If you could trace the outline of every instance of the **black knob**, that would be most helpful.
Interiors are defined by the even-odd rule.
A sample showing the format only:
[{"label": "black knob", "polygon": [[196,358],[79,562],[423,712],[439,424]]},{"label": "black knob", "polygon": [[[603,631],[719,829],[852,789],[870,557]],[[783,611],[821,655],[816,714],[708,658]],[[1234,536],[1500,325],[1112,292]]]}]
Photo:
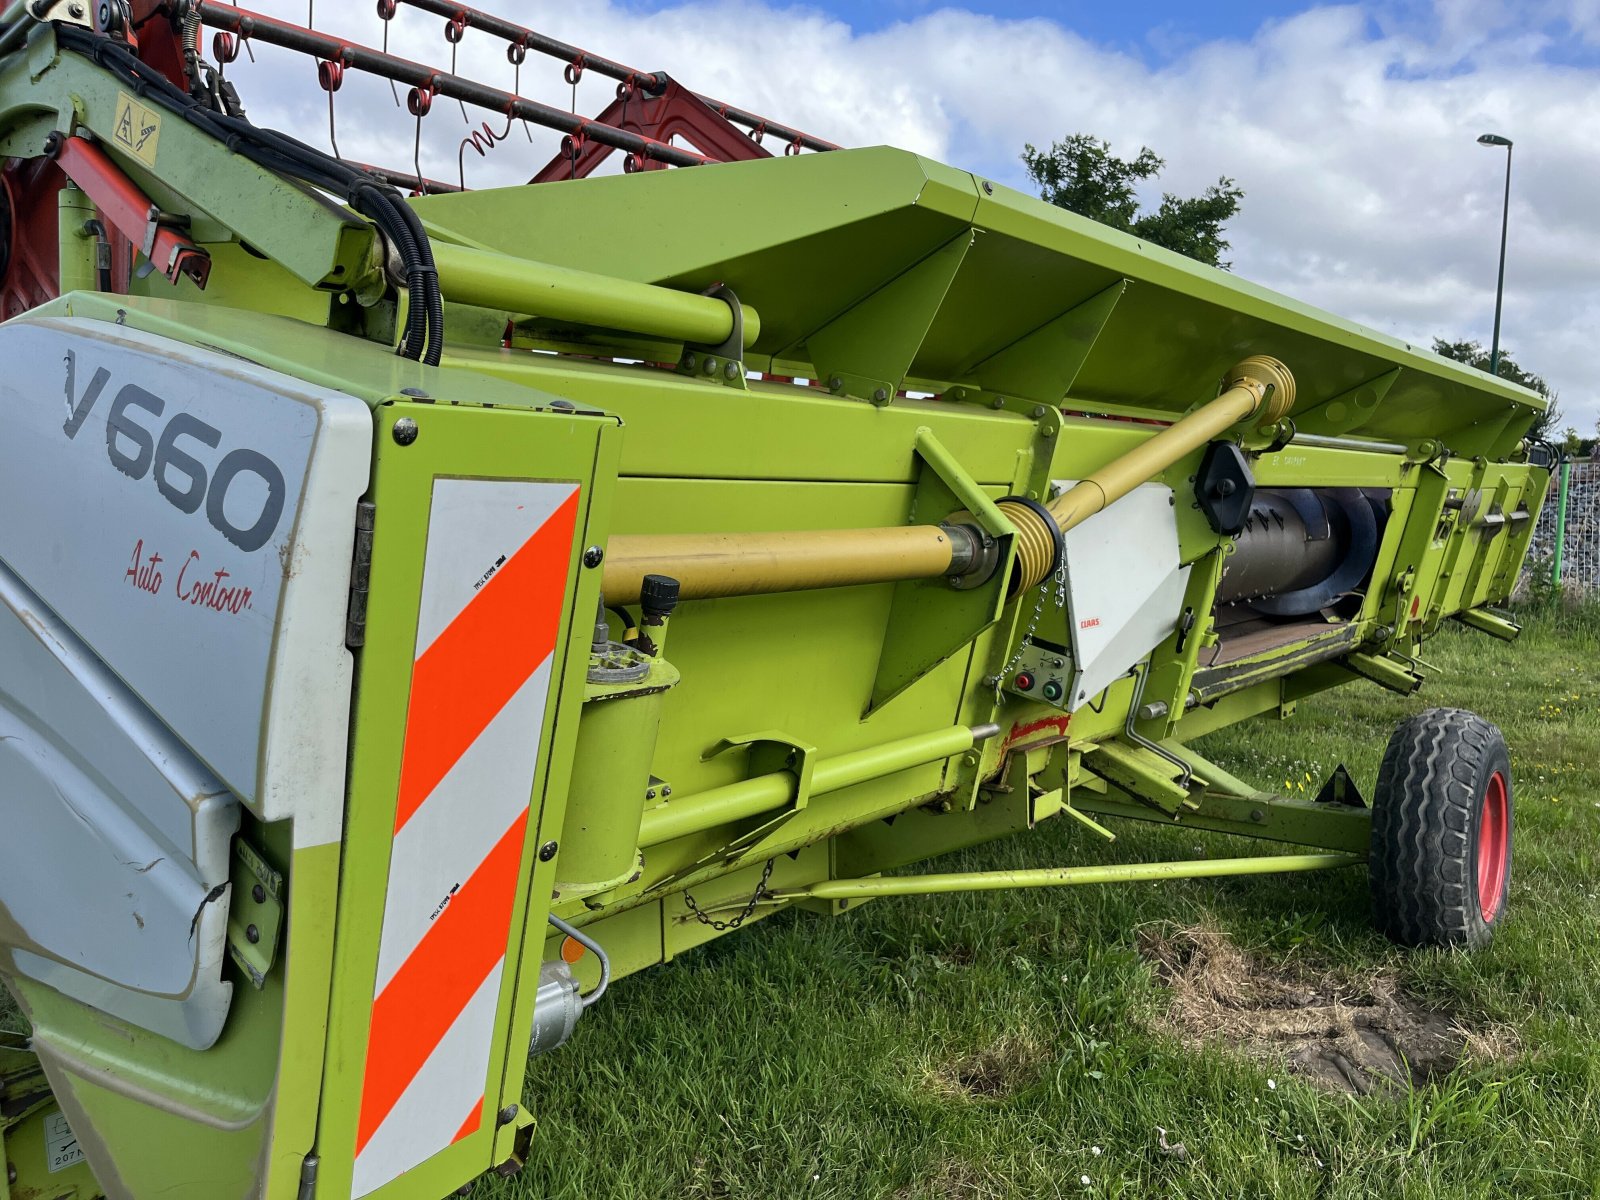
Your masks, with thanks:
[{"label": "black knob", "polygon": [[640,601],[642,613],[647,617],[666,618],[673,612],[679,600],[680,584],[677,579],[659,574],[646,574],[641,582]]}]

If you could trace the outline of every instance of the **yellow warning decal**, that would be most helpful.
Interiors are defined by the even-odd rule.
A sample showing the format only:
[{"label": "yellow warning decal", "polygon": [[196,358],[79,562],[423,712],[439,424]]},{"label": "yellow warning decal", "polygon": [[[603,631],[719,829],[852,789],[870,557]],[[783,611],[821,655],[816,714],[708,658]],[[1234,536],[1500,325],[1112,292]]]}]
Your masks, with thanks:
[{"label": "yellow warning decal", "polygon": [[113,144],[153,169],[155,165],[162,122],[162,117],[158,112],[146,106],[127,93],[119,91],[118,95]]}]

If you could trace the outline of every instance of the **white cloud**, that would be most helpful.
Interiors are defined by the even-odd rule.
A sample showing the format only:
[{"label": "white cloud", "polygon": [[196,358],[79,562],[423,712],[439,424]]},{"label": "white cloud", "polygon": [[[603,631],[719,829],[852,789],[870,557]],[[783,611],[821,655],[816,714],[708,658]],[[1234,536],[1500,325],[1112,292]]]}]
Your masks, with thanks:
[{"label": "white cloud", "polygon": [[[541,10],[541,31],[646,69],[664,69],[685,84],[846,144],[897,144],[1022,187],[1019,149],[1081,131],[1108,138],[1125,156],[1148,144],[1169,162],[1159,186],[1188,194],[1227,174],[1246,190],[1245,207],[1230,229],[1236,273],[1410,340],[1467,336],[1489,341],[1505,155],[1473,144],[1489,129],[1516,139],[1503,345],[1557,387],[1569,422],[1589,432],[1600,415],[1600,378],[1592,345],[1600,318],[1600,93],[1600,5],[1594,0],[1435,0],[1434,4],[1325,6],[1264,25],[1251,39],[1188,43],[1156,64],[1088,42],[1052,18],[1010,21],[945,7],[864,35],[818,10],[739,0],[693,0],[644,16],[610,0],[582,0]],[[325,101],[306,62],[262,48],[256,73],[243,61],[234,70],[256,117],[313,136],[326,124]],[[344,151],[395,166],[410,163],[414,126],[382,82],[352,76],[338,99]],[[538,130],[534,146],[521,133],[483,159],[467,149],[467,182],[484,185],[525,179],[554,150],[553,135]],[[454,180],[463,124],[458,106],[440,100],[424,125],[423,166],[431,175]],[[403,8],[390,33],[397,53],[448,65],[441,19]],[[461,47],[463,73],[509,88],[513,74],[499,43],[470,31]],[[523,71],[523,93],[565,107],[572,101],[556,63],[532,55]],[[381,28],[368,3],[321,11],[318,23],[375,45]],[[592,115],[608,100],[612,82],[592,74],[579,89],[578,107]],[[305,0],[275,0],[262,10],[301,21]],[[500,0],[490,5],[516,19],[518,6]]]}]

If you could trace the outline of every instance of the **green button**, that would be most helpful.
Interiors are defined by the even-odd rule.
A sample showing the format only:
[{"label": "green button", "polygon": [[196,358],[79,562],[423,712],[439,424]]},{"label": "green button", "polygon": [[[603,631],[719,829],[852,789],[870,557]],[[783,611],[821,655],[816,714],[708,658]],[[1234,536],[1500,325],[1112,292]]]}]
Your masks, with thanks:
[{"label": "green button", "polygon": [[1042,694],[1045,699],[1052,702],[1059,701],[1063,695],[1063,688],[1060,680],[1050,680],[1043,685]]}]

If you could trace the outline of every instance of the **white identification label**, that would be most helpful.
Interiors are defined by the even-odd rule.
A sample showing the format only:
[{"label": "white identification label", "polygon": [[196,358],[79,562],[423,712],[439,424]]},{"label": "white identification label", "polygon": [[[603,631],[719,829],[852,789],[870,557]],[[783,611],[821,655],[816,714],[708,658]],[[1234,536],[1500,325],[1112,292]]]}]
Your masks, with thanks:
[{"label": "white identification label", "polygon": [[58,1111],[46,1115],[44,1125],[47,1165],[50,1172],[55,1173],[84,1161],[84,1154],[64,1115]]}]

